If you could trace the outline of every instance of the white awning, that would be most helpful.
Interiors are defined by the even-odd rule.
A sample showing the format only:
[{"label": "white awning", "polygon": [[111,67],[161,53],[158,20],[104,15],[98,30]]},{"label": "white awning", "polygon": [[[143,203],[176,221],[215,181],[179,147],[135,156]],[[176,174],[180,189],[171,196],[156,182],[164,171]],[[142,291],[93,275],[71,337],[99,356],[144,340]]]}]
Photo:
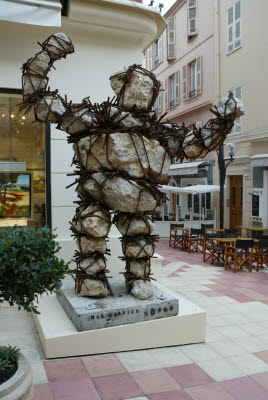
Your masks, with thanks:
[{"label": "white awning", "polygon": [[206,162],[204,161],[198,161],[194,162],[190,162],[178,164],[172,164],[170,167],[169,175],[172,176],[177,175],[194,175],[198,174],[198,167],[202,164]]},{"label": "white awning", "polygon": [[264,167],[268,166],[268,154],[258,154],[251,157],[251,163],[253,167]]},{"label": "white awning", "polygon": [[160,185],[158,189],[162,192],[170,192],[180,194],[197,194],[204,193],[219,192],[220,190],[220,186],[216,185],[195,185],[184,187],[176,187],[165,185]]},{"label": "white awning", "polygon": [[44,26],[48,26],[61,27],[61,5],[60,0],[0,0],[0,20],[35,25]]}]

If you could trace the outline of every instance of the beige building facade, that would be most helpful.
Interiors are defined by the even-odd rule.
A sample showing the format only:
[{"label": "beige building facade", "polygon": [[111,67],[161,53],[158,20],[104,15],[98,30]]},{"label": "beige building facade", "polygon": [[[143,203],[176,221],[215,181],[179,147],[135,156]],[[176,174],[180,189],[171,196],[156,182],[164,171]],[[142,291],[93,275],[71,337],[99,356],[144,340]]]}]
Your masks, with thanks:
[{"label": "beige building facade", "polygon": [[[265,77],[268,61],[268,56],[264,50],[267,46],[268,28],[265,17],[268,10],[268,3],[263,0],[178,0],[165,15],[168,25],[162,36],[146,52],[146,66],[153,71],[161,82],[163,91],[156,103],[156,113],[166,112],[166,118],[173,122],[180,123],[184,122],[188,126],[194,123],[200,128],[212,115],[210,109],[221,97],[227,97],[230,91],[244,102],[245,115],[235,122],[232,133],[227,138],[225,144],[225,156],[228,163],[230,143],[234,144],[235,161],[228,165],[225,185],[224,216],[224,226],[232,228],[241,225],[257,225],[268,226],[268,119],[266,101],[267,84]],[[218,153],[213,152],[204,159],[210,163],[205,181],[200,179],[201,174],[193,175],[177,180],[179,186],[200,183],[219,185]],[[219,210],[219,194],[215,193],[212,200],[214,205]],[[219,211],[216,216],[219,223]],[[191,162],[196,160],[186,160]]]},{"label": "beige building facade", "polygon": [[236,1],[222,0],[219,3],[219,49],[218,53],[219,77],[219,97],[227,96],[229,90],[233,90],[236,96],[241,97],[244,104],[245,114],[234,127],[234,132],[227,138],[226,143],[232,142],[235,146],[235,162],[230,164],[227,169],[225,200],[225,222],[231,227],[240,222],[244,225],[254,224],[268,226],[268,125],[267,102],[266,96],[268,85],[265,77],[268,63],[268,58],[266,50],[268,39],[268,28],[266,20],[268,9],[268,3],[264,0],[240,0]]}]

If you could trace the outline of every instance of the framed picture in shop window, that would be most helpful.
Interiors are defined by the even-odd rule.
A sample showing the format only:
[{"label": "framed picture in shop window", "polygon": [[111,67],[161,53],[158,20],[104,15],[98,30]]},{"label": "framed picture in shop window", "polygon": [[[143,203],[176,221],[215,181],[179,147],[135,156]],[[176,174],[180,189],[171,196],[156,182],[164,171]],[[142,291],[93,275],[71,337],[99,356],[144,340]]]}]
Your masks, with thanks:
[{"label": "framed picture in shop window", "polygon": [[0,220],[6,218],[31,218],[31,206],[32,202],[31,195],[32,184],[31,179],[31,173],[13,172],[0,172]]}]

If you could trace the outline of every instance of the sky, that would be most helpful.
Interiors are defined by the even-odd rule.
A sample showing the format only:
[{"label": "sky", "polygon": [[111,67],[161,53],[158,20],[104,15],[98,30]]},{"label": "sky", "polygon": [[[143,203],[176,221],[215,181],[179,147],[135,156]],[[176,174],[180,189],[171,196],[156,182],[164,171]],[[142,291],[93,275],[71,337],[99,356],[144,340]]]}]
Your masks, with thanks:
[{"label": "sky", "polygon": [[20,174],[16,184],[18,185],[29,186],[30,182],[30,175],[27,174],[23,175],[25,174]]}]

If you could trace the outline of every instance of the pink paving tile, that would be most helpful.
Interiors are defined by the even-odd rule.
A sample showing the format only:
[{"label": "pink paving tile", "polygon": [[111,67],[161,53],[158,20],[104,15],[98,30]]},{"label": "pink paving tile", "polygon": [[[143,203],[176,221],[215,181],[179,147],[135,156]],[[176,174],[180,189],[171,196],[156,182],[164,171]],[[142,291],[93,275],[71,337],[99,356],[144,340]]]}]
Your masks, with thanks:
[{"label": "pink paving tile", "polygon": [[247,296],[242,294],[237,294],[239,295],[235,295],[229,296],[229,297],[241,303],[248,302],[250,302],[255,301],[255,300]]},{"label": "pink paving tile", "polygon": [[[249,376],[262,386],[268,391],[268,372],[264,372],[266,373],[260,373]],[[268,399],[268,396],[267,397]]]},{"label": "pink paving tile", "polygon": [[166,370],[179,384],[183,388],[188,388],[202,385],[214,382],[214,379],[209,376],[205,371],[195,364],[190,364],[188,365],[184,365],[166,368]]},{"label": "pink paving tile", "polygon": [[189,388],[185,390],[191,397],[194,400],[235,400],[235,398],[225,391],[220,384],[216,383],[210,383],[212,384],[208,384],[195,387]]},{"label": "pink paving tile", "polygon": [[98,393],[93,383],[90,378],[86,379],[77,380],[59,381],[50,383],[54,398],[54,400],[102,400]]},{"label": "pink paving tile", "polygon": [[143,393],[131,375],[127,373],[122,374],[106,376],[93,378],[93,381],[102,399],[103,400],[117,400],[130,398],[137,397],[143,395]]},{"label": "pink paving tile", "polygon": [[33,400],[53,400],[53,398],[51,390],[49,383],[43,383],[45,384],[40,384],[34,385],[34,396]]},{"label": "pink paving tile", "polygon": [[65,360],[45,361],[44,364],[49,381],[51,382],[67,380],[74,380],[78,379],[80,380],[88,377],[87,371],[86,371],[82,362],[80,359],[69,359]]},{"label": "pink paving tile", "polygon": [[268,400],[268,392],[265,388],[250,377],[246,376],[247,377],[235,378],[237,379],[228,380],[220,382],[220,385],[236,399],[239,400]]},{"label": "pink paving tile", "polygon": [[261,300],[261,302],[267,305],[268,305],[268,300]]},{"label": "pink paving tile", "polygon": [[145,394],[159,393],[164,392],[175,390],[179,390],[181,388],[176,381],[163,369],[155,369],[153,370],[147,370],[135,372],[132,375],[134,379]]},{"label": "pink paving tile", "polygon": [[253,353],[254,355],[267,363],[268,363],[268,350],[263,351],[254,353]]},{"label": "pink paving tile", "polygon": [[109,355],[105,356],[100,356],[88,357],[82,358],[82,361],[90,377],[95,377],[102,376],[119,374],[123,373],[127,373],[127,371],[119,360],[115,355]]},{"label": "pink paving tile", "polygon": [[169,276],[168,274],[168,277],[178,277],[179,275],[178,274],[173,272],[173,274],[172,272]]},{"label": "pink paving tile", "polygon": [[192,400],[192,398],[183,390],[179,390],[177,391],[173,391],[160,393],[152,394],[147,395],[148,399],[151,400]]}]

